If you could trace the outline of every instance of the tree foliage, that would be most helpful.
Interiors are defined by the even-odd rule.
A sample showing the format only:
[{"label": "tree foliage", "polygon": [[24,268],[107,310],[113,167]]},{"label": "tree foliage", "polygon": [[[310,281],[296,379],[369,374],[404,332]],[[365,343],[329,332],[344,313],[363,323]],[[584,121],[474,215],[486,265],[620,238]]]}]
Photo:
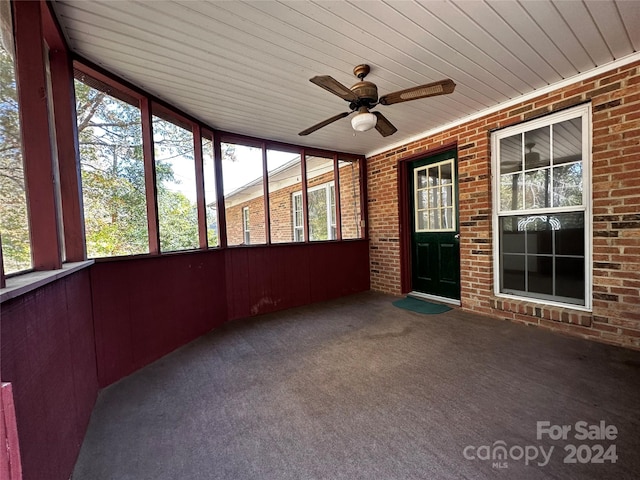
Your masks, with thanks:
[{"label": "tree foliage", "polygon": [[[140,109],[76,79],[75,84],[76,106],[86,243],[88,256],[96,257],[139,254],[149,252],[147,204]],[[29,229],[16,84],[12,58],[0,47],[0,226],[5,272],[10,273],[30,268],[31,264]],[[182,162],[193,164],[193,133],[169,121],[154,121],[153,126],[154,134],[156,189],[160,234],[160,249],[166,251],[199,248],[196,203],[186,193],[195,189],[195,184],[176,175],[176,168]],[[208,236],[211,244],[217,244],[217,224],[208,224]],[[226,159],[235,160],[234,148],[227,148],[222,152]]]},{"label": "tree foliage", "polygon": [[2,246],[5,272],[10,273],[31,268],[31,253],[25,191],[24,173],[21,149],[19,115],[13,58],[0,46],[0,234],[2,238]]},{"label": "tree foliage", "polygon": [[[144,165],[140,109],[76,80],[76,95],[85,216],[85,224],[88,254],[92,257],[135,254],[148,252],[147,206],[144,176]],[[184,190],[195,189],[195,184],[191,185],[188,178],[184,180],[175,175],[176,165],[182,162],[194,165],[193,133],[173,123],[154,116],[153,125],[155,157],[156,188],[161,252],[199,248],[197,210],[196,202],[189,199]]]}]

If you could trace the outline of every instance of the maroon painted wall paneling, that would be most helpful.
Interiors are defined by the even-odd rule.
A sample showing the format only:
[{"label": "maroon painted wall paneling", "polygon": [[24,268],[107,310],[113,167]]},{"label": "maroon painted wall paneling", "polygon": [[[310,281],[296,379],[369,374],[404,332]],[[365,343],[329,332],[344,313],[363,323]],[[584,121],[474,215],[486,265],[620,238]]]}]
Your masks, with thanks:
[{"label": "maroon painted wall paneling", "polygon": [[227,250],[227,297],[229,320],[247,317],[330,299],[349,294],[369,290],[368,264],[369,260],[368,240],[356,240],[345,242],[324,242],[312,244],[298,244],[243,248],[232,248]]},{"label": "maroon painted wall paneling", "polygon": [[69,478],[82,442],[99,387],[107,386],[229,320],[257,315],[333,298],[369,289],[369,252],[367,240],[342,242],[238,248],[104,261],[10,301],[2,305],[1,346],[2,381],[12,382],[19,435],[24,479]]},{"label": "maroon painted wall paneling", "polygon": [[133,372],[223,323],[227,318],[224,280],[225,263],[224,252],[214,250],[203,252],[193,252],[135,259],[118,260],[96,263],[91,272],[96,338],[96,348],[99,383],[104,387]]},{"label": "maroon painted wall paneling", "polygon": [[369,289],[369,259],[368,240],[351,241],[310,244],[242,247],[133,259],[112,260],[97,263],[92,267],[91,274],[99,383],[103,388],[229,320],[244,318],[329,299]]},{"label": "maroon painted wall paneling", "polygon": [[19,436],[24,480],[39,480],[45,478],[68,478],[73,468],[98,391],[95,362],[94,340],[90,296],[89,273],[83,270],[3,304],[1,331],[2,381],[12,382]]}]

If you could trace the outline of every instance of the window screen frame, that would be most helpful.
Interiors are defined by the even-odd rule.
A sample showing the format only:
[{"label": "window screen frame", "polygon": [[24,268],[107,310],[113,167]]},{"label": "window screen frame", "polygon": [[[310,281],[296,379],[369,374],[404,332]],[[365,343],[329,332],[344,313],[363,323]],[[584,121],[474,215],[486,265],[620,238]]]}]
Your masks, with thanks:
[{"label": "window screen frame", "polygon": [[[593,268],[592,257],[592,205],[593,201],[591,189],[592,177],[592,107],[589,102],[581,105],[491,132],[491,145],[492,199],[493,203],[492,214],[493,270],[494,295],[498,297],[567,308],[584,311],[592,311]],[[549,215],[574,212],[584,212],[584,257],[585,267],[584,290],[584,305],[549,298],[544,295],[510,293],[501,291],[501,271],[500,218],[527,215]],[[567,207],[552,207],[501,211],[500,194],[501,175],[500,170],[500,140],[509,137],[570,120],[581,117],[582,123],[582,168],[583,190],[582,205]]]},{"label": "window screen frame", "polygon": [[251,245],[250,238],[250,213],[249,206],[243,206],[242,209],[242,218],[243,240],[243,245]]},{"label": "window screen frame", "polygon": [[[335,179],[330,181],[308,188],[306,193],[317,191],[324,190],[327,204],[327,232],[329,238],[320,240],[312,240],[309,232],[309,237],[308,242],[313,242],[334,241],[338,240],[337,236],[337,208],[335,202]],[[308,220],[308,215],[303,206],[302,215],[302,225],[298,225],[295,220],[295,197],[298,196],[302,198],[302,189],[291,193],[292,202],[291,206],[292,222],[292,227],[294,231],[294,239],[295,237],[295,230],[301,228]],[[305,240],[294,240],[294,243],[299,243]],[[334,203],[331,202],[332,194],[333,190]]]}]

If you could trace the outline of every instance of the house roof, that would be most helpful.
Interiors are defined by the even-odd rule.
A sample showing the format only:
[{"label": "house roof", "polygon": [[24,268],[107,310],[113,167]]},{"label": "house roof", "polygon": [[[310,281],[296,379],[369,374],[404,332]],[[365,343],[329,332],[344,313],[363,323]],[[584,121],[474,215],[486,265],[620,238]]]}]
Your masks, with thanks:
[{"label": "house roof", "polygon": [[[279,167],[268,172],[269,191],[272,193],[287,187],[294,185],[301,185],[301,166],[300,157],[296,156],[295,158]],[[248,182],[240,187],[225,195],[225,207],[228,208],[245,203],[255,198],[260,197],[264,193],[263,188],[262,177],[261,176]],[[308,156],[306,160],[307,178],[309,180],[331,172],[333,168],[332,162],[327,162],[326,158],[312,156]],[[344,161],[339,161],[339,166],[342,167]]]},{"label": "house roof", "polygon": [[[54,9],[71,48],[80,55],[174,105],[211,126],[221,130],[302,145],[369,155],[496,107],[530,96],[594,71],[640,59],[640,1],[533,1],[529,0],[408,2],[402,1],[350,2],[271,1],[225,2],[167,1],[144,0],[133,2],[55,0]],[[376,83],[381,94],[450,77],[457,85],[454,94],[387,106],[378,107],[399,130],[385,139],[374,130],[355,134],[346,118],[303,138],[297,132],[348,109],[346,102],[308,82],[315,75],[330,75],[348,87],[356,82],[352,67],[363,62],[372,66],[367,80]]]}]

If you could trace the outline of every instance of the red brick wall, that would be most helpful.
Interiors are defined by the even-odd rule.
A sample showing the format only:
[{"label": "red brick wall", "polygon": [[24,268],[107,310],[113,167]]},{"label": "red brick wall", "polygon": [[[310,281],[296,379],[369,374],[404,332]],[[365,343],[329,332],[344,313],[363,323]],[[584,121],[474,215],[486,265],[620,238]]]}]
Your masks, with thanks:
[{"label": "red brick wall", "polygon": [[[348,239],[361,238],[355,218],[360,218],[360,188],[358,163],[354,163],[355,175],[352,175],[352,169],[350,165],[346,165],[340,168],[339,172],[343,238]],[[239,245],[243,243],[242,219],[242,210],[244,206],[249,206],[251,243],[254,244],[265,243],[265,221],[263,196],[226,209],[228,245]],[[269,193],[270,213],[271,224],[270,229],[272,243],[293,242],[292,206],[292,194],[301,190],[301,184],[295,184]],[[309,188],[334,181],[334,173],[332,171],[310,179],[308,183]],[[353,197],[354,190],[356,196],[355,203]]]},{"label": "red brick wall", "polygon": [[246,202],[226,209],[227,241],[228,245],[239,245],[244,244],[243,219],[243,207],[249,206],[249,218],[250,244],[262,244],[266,243],[265,236],[265,223],[264,204],[263,197],[261,196]]},{"label": "red brick wall", "polygon": [[294,241],[292,215],[292,194],[302,189],[299,183],[269,193],[270,215],[271,224],[270,229],[272,243],[284,243]]},{"label": "red brick wall", "polygon": [[[510,107],[426,138],[367,159],[371,277],[372,289],[395,294],[401,293],[397,167],[401,159],[435,150],[443,145],[457,143],[459,171],[461,281],[461,301],[463,309],[514,321],[635,348],[640,348],[640,182],[640,62],[636,62]],[[590,101],[593,108],[592,190],[593,194],[593,313],[497,298],[493,294],[492,226],[491,222],[490,131],[581,103]]]},{"label": "red brick wall", "polygon": [[340,202],[341,212],[341,222],[342,238],[347,239],[362,238],[362,230],[359,226],[361,216],[360,193],[359,168],[359,162],[346,165],[340,168],[339,173]]}]

